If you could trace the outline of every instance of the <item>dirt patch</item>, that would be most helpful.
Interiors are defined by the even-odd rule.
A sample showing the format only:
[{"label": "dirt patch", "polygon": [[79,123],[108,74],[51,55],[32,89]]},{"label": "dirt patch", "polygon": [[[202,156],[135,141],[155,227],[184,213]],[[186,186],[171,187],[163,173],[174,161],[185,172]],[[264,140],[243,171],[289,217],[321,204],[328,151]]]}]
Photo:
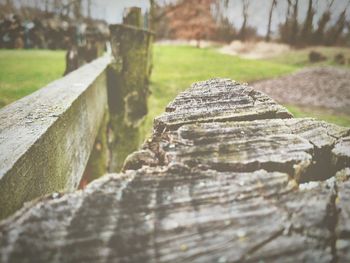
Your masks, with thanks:
[{"label": "dirt patch", "polygon": [[325,108],[348,114],[350,114],[350,70],[331,67],[318,67],[316,68],[310,68],[302,70],[290,75],[274,79],[257,82],[253,85],[255,89],[262,91],[270,96],[280,103],[298,105],[310,107],[318,107]]},{"label": "dirt patch", "polygon": [[263,41],[255,42],[249,42],[233,41],[232,43],[221,48],[219,52],[226,54],[239,56],[243,58],[250,59],[257,59],[270,58],[279,55],[288,51],[290,51],[290,47],[286,44],[272,43],[268,43]]}]

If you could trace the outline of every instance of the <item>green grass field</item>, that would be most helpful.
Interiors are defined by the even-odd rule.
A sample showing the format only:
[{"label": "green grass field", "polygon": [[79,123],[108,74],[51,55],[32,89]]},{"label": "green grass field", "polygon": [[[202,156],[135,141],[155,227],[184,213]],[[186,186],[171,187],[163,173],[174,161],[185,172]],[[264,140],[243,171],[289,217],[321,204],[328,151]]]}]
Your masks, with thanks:
[{"label": "green grass field", "polygon": [[[151,89],[152,93],[149,99],[149,112],[143,128],[146,135],[151,132],[153,119],[164,111],[165,106],[180,92],[188,88],[193,82],[215,77],[225,77],[234,79],[241,82],[248,82],[275,77],[291,73],[308,65],[307,60],[308,51],[293,51],[289,54],[268,60],[249,60],[218,53],[215,49],[211,48],[200,49],[188,46],[172,46],[154,45],[154,66],[151,81]],[[0,50],[0,107],[1,107],[29,94],[62,76],[64,69],[64,51],[28,50]],[[287,106],[296,117],[302,117],[307,116],[319,118],[345,126],[350,126],[350,117],[345,115],[335,115],[327,111],[301,108],[291,105]],[[330,49],[326,52],[335,53],[339,51]]]},{"label": "green grass field", "polygon": [[[318,46],[314,47],[310,47],[302,49],[298,49],[292,50],[282,55],[267,59],[264,61],[274,62],[279,63],[285,65],[291,65],[300,67],[311,66],[339,66],[334,61],[334,56],[340,53],[344,55],[346,59],[350,59],[350,48],[338,47],[329,47]],[[308,56],[311,51],[315,51],[320,53],[326,57],[326,60],[321,62],[315,63],[310,63]],[[349,63],[345,66],[340,67],[350,67]]]},{"label": "green grass field", "polygon": [[[151,132],[153,118],[159,115],[163,112],[165,107],[177,94],[190,86],[193,82],[214,77],[227,77],[242,82],[248,82],[275,77],[291,73],[306,66],[311,66],[308,62],[308,52],[300,50],[291,52],[283,56],[267,60],[249,60],[219,53],[214,49],[200,49],[188,46],[161,46],[155,45],[154,50],[154,67],[151,86],[152,94],[149,100],[149,114],[146,119],[145,130]],[[334,113],[320,109],[315,110],[302,108],[295,106],[287,105],[287,108],[297,117],[303,117],[308,116],[324,120],[345,126],[350,126],[350,116],[344,115],[334,115]],[[333,54],[349,49],[335,48],[322,48],[322,53],[328,53],[330,58]],[[327,64],[333,64],[329,60]],[[320,62],[315,65],[320,65]]]},{"label": "green grass field", "polygon": [[215,49],[206,48],[202,49],[188,46],[171,46],[155,45],[153,57],[154,67],[151,82],[151,88],[152,94],[149,100],[149,114],[146,120],[145,130],[151,130],[153,118],[159,115],[163,112],[166,105],[180,92],[188,88],[194,82],[216,77],[230,78],[242,82],[249,82],[279,76],[293,72],[301,67],[293,65],[282,65],[278,63],[266,61],[257,61],[249,60],[218,53]]},{"label": "green grass field", "polygon": [[32,50],[0,50],[0,108],[10,103],[31,93],[63,75],[65,66],[64,51]]}]

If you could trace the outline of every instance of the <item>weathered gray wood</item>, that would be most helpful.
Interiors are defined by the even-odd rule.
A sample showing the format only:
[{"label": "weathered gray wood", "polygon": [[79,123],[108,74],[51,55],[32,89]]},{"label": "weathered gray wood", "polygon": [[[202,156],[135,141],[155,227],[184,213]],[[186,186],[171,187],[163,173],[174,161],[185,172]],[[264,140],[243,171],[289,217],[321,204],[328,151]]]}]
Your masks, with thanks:
[{"label": "weathered gray wood", "polygon": [[123,113],[125,117],[125,122],[129,124],[129,126],[137,126],[138,124],[147,113],[147,98],[149,94],[148,83],[149,82],[151,61],[149,56],[152,46],[152,41],[153,37],[152,33],[146,30],[142,30],[137,27],[117,24],[119,25],[110,25],[111,37],[111,41],[113,53],[116,60],[115,70],[117,75],[118,86],[115,87],[118,91],[114,103],[119,102],[117,105],[112,105],[112,110],[114,109],[116,113]]},{"label": "weathered gray wood", "polygon": [[[27,213],[25,221],[18,219],[12,220],[11,226],[2,226],[1,251],[4,262],[36,257],[36,262],[53,262],[56,256],[62,262],[73,262],[84,258],[88,261],[98,261],[108,258],[112,260],[122,259],[137,262],[145,259],[164,261],[198,259],[217,260],[223,255],[240,259],[249,251],[271,239],[282,234],[286,224],[288,228],[288,214],[273,204],[273,199],[294,189],[288,182],[288,176],[284,174],[269,174],[263,171],[250,174],[219,173],[214,171],[200,172],[191,172],[185,167],[174,166],[167,170],[144,170],[121,177],[111,176],[97,187],[90,187],[85,193],[66,197],[60,201],[58,210],[53,207],[57,205],[57,200],[38,205]],[[27,236],[18,245],[16,251],[5,250],[14,246],[11,236]],[[52,228],[44,222],[49,218],[50,222],[60,222],[60,228]],[[104,244],[106,251],[100,255],[97,244]],[[65,250],[70,251],[72,257],[66,261],[63,254]],[[198,244],[206,245],[207,253],[203,254]],[[228,242],[235,246],[236,251],[224,245]],[[38,223],[37,213],[41,214],[42,222]],[[39,238],[38,242],[31,243],[31,238]],[[116,191],[119,195],[108,194]],[[108,249],[109,243],[114,249]],[[97,220],[96,216],[105,222]],[[51,228],[45,230],[45,225]],[[52,251],[53,246],[57,252]]]},{"label": "weathered gray wood", "polygon": [[171,129],[176,128],[184,124],[199,122],[206,122],[236,120],[247,120],[279,118],[291,118],[292,116],[285,108],[275,103],[272,99],[260,92],[256,91],[250,87],[232,81],[228,79],[211,79],[213,80],[195,83],[190,89],[177,96],[174,101],[167,106],[166,111],[163,115],[155,119],[155,128],[160,131],[164,129]]},{"label": "weathered gray wood", "polygon": [[138,8],[131,8],[124,20],[125,24],[130,24],[135,26],[125,25],[110,25],[112,50],[115,57],[115,62],[109,71],[114,80],[111,84],[109,96],[109,105],[111,113],[111,123],[110,127],[112,131],[110,141],[111,154],[110,155],[110,172],[119,172],[123,166],[123,162],[128,155],[139,148],[145,138],[140,127],[148,110],[147,105],[147,100],[149,93],[149,80],[151,72],[152,59],[151,54],[153,35],[149,31],[140,29],[141,10]]},{"label": "weathered gray wood", "polygon": [[23,202],[31,200],[39,196],[56,191],[72,191],[76,188],[84,171],[89,156],[101,121],[107,109],[107,98],[106,69],[111,60],[109,55],[87,65],[59,80],[55,81],[44,88],[0,110],[0,218],[3,218],[22,206]]},{"label": "weathered gray wood", "polygon": [[[300,192],[297,188],[297,184],[290,180],[287,174],[277,173],[268,173],[262,170],[251,173],[240,173],[192,170],[180,165],[172,165],[165,169],[144,169],[122,175],[110,175],[89,186],[85,191],[65,196],[57,200],[50,200],[36,205],[29,210],[22,212],[0,226],[1,234],[0,252],[3,262],[73,262],[81,261],[90,262],[122,261],[129,262],[181,262],[186,261],[205,262],[233,262],[257,259],[275,260],[277,262],[291,262],[282,252],[295,253],[301,261],[312,262],[319,261],[328,262],[332,259],[331,246],[331,233],[326,224],[329,203],[334,191],[321,185],[314,189]],[[284,239],[276,255],[264,251],[264,246],[271,246],[271,241]]]},{"label": "weathered gray wood", "polygon": [[[334,175],[338,168],[332,162],[330,154],[340,147],[336,143],[339,138],[350,133],[349,129],[330,124],[312,119],[270,119],[245,122],[238,122],[212,123],[185,125],[175,131],[167,132],[162,135],[163,139],[155,151],[159,156],[158,160],[151,160],[152,163],[165,164],[173,162],[180,162],[192,167],[197,166],[224,171],[242,171],[247,172],[262,169],[270,171],[279,171],[288,173],[298,181],[321,180],[326,179]],[[126,162],[126,168],[131,168],[136,158],[143,159],[135,153],[132,159]],[[152,140],[144,147],[152,149]],[[347,141],[347,137],[341,140],[344,145]],[[349,149],[345,144],[342,149]],[[143,162],[147,164],[148,159]],[[336,147],[332,150],[335,143]]]},{"label": "weathered gray wood", "polygon": [[338,184],[338,195],[335,201],[337,206],[340,211],[338,219],[338,223],[336,227],[336,232],[337,238],[336,243],[336,247],[338,258],[338,262],[350,262],[350,179],[350,167],[342,170],[337,174]]},{"label": "weathered gray wood", "polygon": [[[147,112],[147,100],[151,63],[150,59],[152,38],[152,33],[133,26],[121,25],[113,25],[111,29],[113,50],[116,51],[114,61],[109,55],[83,67],[43,89],[1,110],[0,115],[0,219],[4,218],[21,207],[24,202],[57,191],[71,191],[76,189],[84,172],[84,182],[100,176],[107,172],[107,167],[112,171],[120,170],[123,161],[130,152],[137,149],[142,138],[140,131],[136,127]],[[135,8],[125,20],[139,26],[140,17],[140,10]],[[125,140],[125,135],[129,136],[129,140]]]},{"label": "weathered gray wood", "polygon": [[[332,158],[349,135],[348,129],[311,119],[279,119],[277,113],[264,115],[268,119],[262,120],[251,120],[253,114],[246,114],[246,121],[233,121],[231,110],[226,111],[228,115],[227,122],[225,116],[198,114],[199,122],[193,121],[189,125],[185,112],[191,115],[191,106],[187,104],[174,122],[156,122],[154,133],[141,150],[129,156],[123,173],[107,175],[90,184],[85,190],[61,196],[55,195],[39,202],[31,204],[0,224],[0,258],[2,262],[195,262],[347,262],[350,257],[349,166],[340,171]],[[203,112],[208,112],[217,107],[217,84],[220,80],[213,80],[199,85],[214,85],[213,89],[205,89],[206,106],[201,108]],[[231,109],[240,108],[241,99],[231,100]],[[188,95],[200,100],[200,90],[193,89]],[[271,103],[271,107],[287,114],[284,108]],[[240,86],[242,96],[250,89]],[[193,103],[193,107],[200,112],[199,107]],[[263,115],[255,115],[255,119],[260,119]],[[317,181],[301,183],[312,179]],[[180,119],[182,113],[185,120]]]},{"label": "weathered gray wood", "polygon": [[333,150],[332,151],[332,155],[333,165],[335,165],[339,170],[346,167],[350,167],[350,136],[342,138],[336,143],[336,144]]}]

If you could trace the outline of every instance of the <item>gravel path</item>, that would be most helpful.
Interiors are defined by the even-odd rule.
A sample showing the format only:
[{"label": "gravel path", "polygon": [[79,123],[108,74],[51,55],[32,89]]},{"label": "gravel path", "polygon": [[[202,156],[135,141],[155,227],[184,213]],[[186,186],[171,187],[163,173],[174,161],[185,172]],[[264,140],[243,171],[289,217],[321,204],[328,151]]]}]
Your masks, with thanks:
[{"label": "gravel path", "polygon": [[253,85],[255,89],[262,91],[270,96],[280,103],[285,104],[291,104],[310,107],[320,107],[329,109],[344,113],[350,114],[350,70],[331,67],[319,67],[315,68],[310,68],[302,70],[290,75],[274,79],[257,82]]}]

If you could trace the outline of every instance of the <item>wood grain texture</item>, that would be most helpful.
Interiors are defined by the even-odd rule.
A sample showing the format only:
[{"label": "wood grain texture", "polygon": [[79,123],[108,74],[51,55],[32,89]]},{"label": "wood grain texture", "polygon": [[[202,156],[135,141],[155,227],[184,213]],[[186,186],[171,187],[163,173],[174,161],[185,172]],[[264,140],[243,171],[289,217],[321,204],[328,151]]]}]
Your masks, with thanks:
[{"label": "wood grain texture", "polygon": [[336,243],[337,258],[338,262],[350,262],[350,201],[350,168],[348,167],[337,173],[336,178],[338,183],[337,196],[336,201],[335,199],[336,206],[339,210],[338,218],[338,222],[335,229],[337,238]]},{"label": "wood grain texture", "polygon": [[227,121],[228,120],[249,120],[275,118],[291,118],[292,116],[285,108],[277,104],[270,98],[264,94],[255,90],[248,86],[240,84],[229,79],[212,79],[212,80],[194,83],[191,88],[179,94],[166,108],[166,113],[155,119],[155,128],[160,131],[164,129],[173,129],[185,124],[200,122]]},{"label": "wood grain texture", "polygon": [[83,173],[95,140],[101,121],[107,110],[107,90],[106,69],[111,61],[110,56],[105,56],[54,82],[32,94],[7,106],[0,111],[0,220],[18,209],[26,202],[43,195],[57,191],[72,191],[76,189]]},{"label": "wood grain texture", "polygon": [[[146,168],[123,175],[110,175],[92,185],[82,193],[65,196],[58,200],[52,200],[40,203],[1,226],[1,253],[3,262],[30,262],[35,259],[35,262],[122,262],[180,262],[187,261],[204,262],[215,262],[225,259],[230,262],[252,260],[259,249],[277,238],[286,238],[284,250],[298,249],[298,257],[304,259],[313,256],[331,258],[329,239],[331,235],[324,222],[333,190],[321,186],[311,191],[298,192],[297,185],[290,180],[287,174],[279,173],[271,173],[261,170],[251,173],[218,172],[213,170],[202,171],[175,164],[164,169],[154,168]],[[314,247],[314,251],[310,252],[307,246],[300,247],[300,241]],[[283,262],[282,257],[275,257],[278,262]],[[307,213],[311,207],[314,213]],[[270,254],[265,257],[270,260]],[[328,247],[329,252],[323,250]]]},{"label": "wood grain texture", "polygon": [[[157,148],[153,151],[159,155],[158,163],[167,164],[173,162],[180,162],[192,167],[197,166],[224,171],[243,171],[247,172],[262,169],[269,171],[275,171],[286,172],[298,181],[323,180],[332,176],[343,166],[350,165],[345,163],[343,153],[340,161],[335,161],[334,152],[341,148],[343,152],[347,149],[347,137],[341,138],[349,133],[349,129],[313,119],[266,119],[268,120],[245,121],[239,122],[229,121],[222,123],[202,123],[184,125],[175,131],[169,131],[162,134],[162,140],[156,144]],[[146,149],[152,149],[153,140],[144,145]],[[342,166],[333,163],[343,162]],[[154,142],[160,139],[156,136]],[[127,159],[126,166],[130,166]]]},{"label": "wood grain texture", "polygon": [[339,170],[343,168],[350,167],[350,136],[342,138],[335,144],[334,148],[332,151],[332,157],[333,165],[335,165]]},{"label": "wood grain texture", "polygon": [[[201,114],[198,122],[178,119],[170,123],[156,121],[154,133],[141,150],[130,155],[125,164],[123,173],[107,175],[95,181],[84,190],[61,196],[55,195],[31,204],[0,224],[0,262],[347,262],[350,257],[349,166],[341,169],[334,162],[334,156],[341,152],[350,130],[313,119],[293,119],[269,114],[267,119],[261,120],[261,115],[252,121],[250,114],[245,121],[238,121],[231,118],[232,111],[228,111],[229,118],[225,119],[223,110],[220,116]],[[221,81],[217,79],[198,84],[208,88],[203,90],[206,101],[202,112],[210,113],[218,101],[216,86]],[[236,109],[236,103],[241,95],[237,94],[230,99],[231,109]],[[191,113],[192,106],[200,112],[196,105],[190,103],[180,111]],[[193,88],[188,91],[189,97],[193,91],[200,98],[200,89]],[[286,113],[283,107],[272,103],[271,107]],[[249,88],[240,85],[242,95]],[[176,108],[172,102],[169,107],[175,113]],[[237,84],[222,80],[228,86]]]}]

